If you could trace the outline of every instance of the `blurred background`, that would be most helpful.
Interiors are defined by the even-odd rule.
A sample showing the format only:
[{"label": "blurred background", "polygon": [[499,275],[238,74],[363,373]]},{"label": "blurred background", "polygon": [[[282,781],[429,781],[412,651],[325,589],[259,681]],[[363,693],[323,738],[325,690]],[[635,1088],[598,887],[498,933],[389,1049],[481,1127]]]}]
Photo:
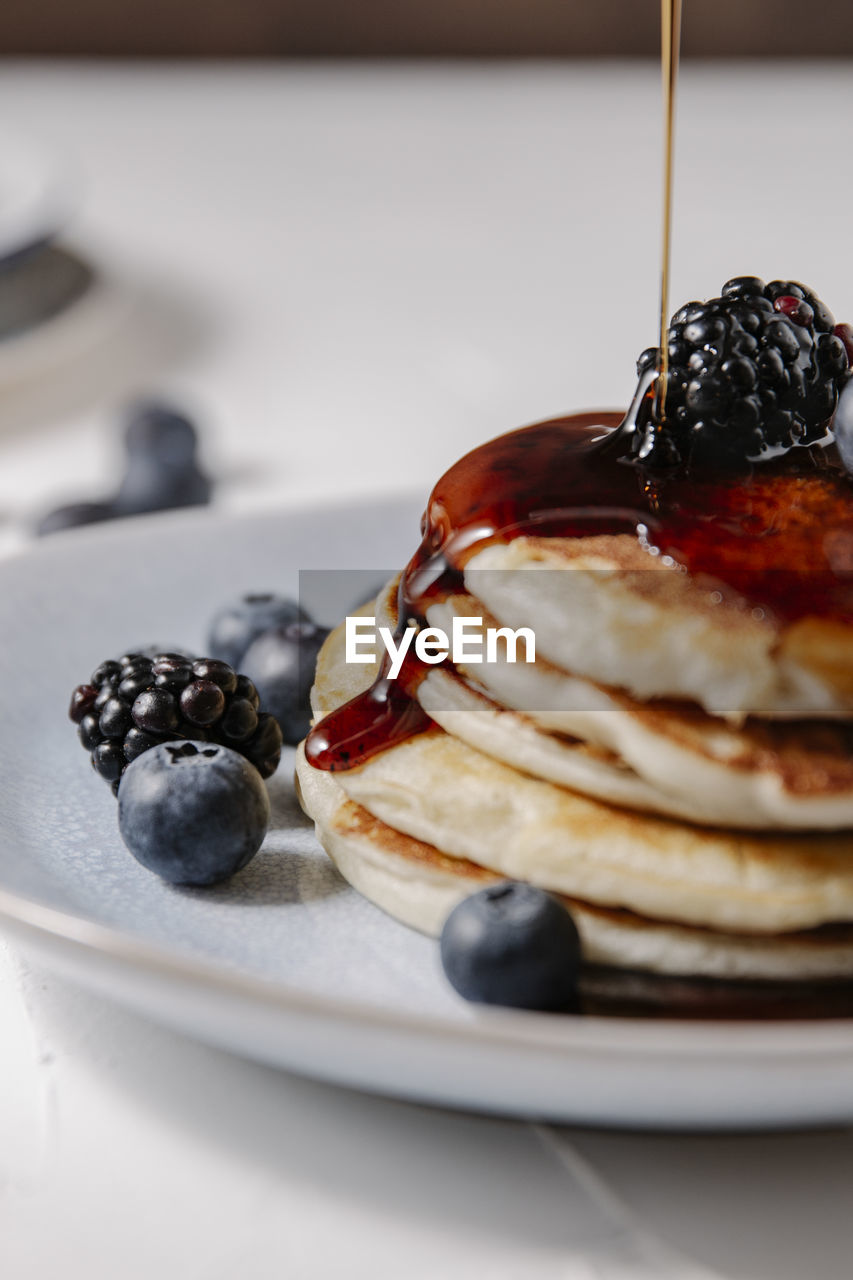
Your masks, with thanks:
[{"label": "blurred background", "polygon": [[[436,0],[425,6],[406,0],[164,0],[151,0],[142,8],[109,0],[80,0],[70,5],[53,0],[10,0],[0,14],[0,47],[13,54],[222,57],[243,56],[331,57],[438,56],[655,56],[658,50],[655,0],[611,0],[607,5],[580,0]],[[796,0],[687,0],[683,26],[683,47],[686,56],[839,55],[853,51],[853,12],[843,0],[831,0],[815,9],[811,20],[803,21],[805,5]]]},{"label": "blurred background", "polygon": [[[407,490],[423,494],[460,451],[518,424],[578,407],[625,405],[634,388],[636,355],[657,339],[661,129],[658,0],[459,0],[422,6],[407,0],[156,0],[140,8],[108,0],[10,0],[0,8],[0,551],[22,545],[33,534],[190,503],[234,511]],[[846,132],[853,115],[853,6],[834,0],[812,9],[792,0],[686,0],[678,122],[672,304],[713,295],[731,274],[801,279],[816,289],[843,320],[853,315]]]}]

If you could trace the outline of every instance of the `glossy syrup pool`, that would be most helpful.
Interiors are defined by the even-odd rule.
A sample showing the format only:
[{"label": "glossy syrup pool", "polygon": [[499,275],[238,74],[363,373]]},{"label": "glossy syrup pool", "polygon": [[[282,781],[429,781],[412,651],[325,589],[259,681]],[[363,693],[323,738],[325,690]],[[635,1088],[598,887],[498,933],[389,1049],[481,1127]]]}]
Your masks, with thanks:
[{"label": "glossy syrup pool", "polygon": [[[557,418],[503,435],[466,455],[443,475],[433,490],[422,523],[422,543],[402,574],[399,603],[399,631],[411,621],[422,622],[430,602],[461,586],[465,561],[487,544],[524,535],[571,538],[628,533],[648,549],[650,570],[666,555],[727,596],[791,624],[804,617],[822,617],[853,625],[853,485],[833,445],[791,450],[786,456],[756,465],[749,474],[651,476],[630,458],[630,435],[620,428],[622,414],[598,411]],[[332,713],[311,730],[306,749],[310,762],[320,769],[348,769],[430,725],[413,694],[426,672],[411,652],[398,679],[392,682],[384,669],[371,689]]]}]

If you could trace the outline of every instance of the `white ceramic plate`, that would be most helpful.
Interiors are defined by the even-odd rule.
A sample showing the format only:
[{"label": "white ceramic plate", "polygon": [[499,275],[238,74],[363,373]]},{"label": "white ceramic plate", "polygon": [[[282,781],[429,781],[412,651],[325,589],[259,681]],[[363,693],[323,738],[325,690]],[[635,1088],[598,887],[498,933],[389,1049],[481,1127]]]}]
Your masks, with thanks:
[{"label": "white ceramic plate", "polygon": [[255,861],[228,885],[205,891],[178,890],[162,883],[131,860],[117,836],[114,797],[89,766],[66,714],[69,692],[106,656],[150,642],[203,648],[207,619],[219,604],[248,589],[295,590],[297,569],[359,567],[381,573],[404,561],[416,543],[419,505],[405,500],[306,510],[247,520],[195,513],[98,527],[56,537],[0,567],[0,923],[5,932],[68,975],[151,1017],[238,1053],[339,1083],[441,1104],[583,1123],[668,1128],[747,1128],[828,1123],[853,1120],[853,1022],[709,1024],[547,1016],[469,1007],[449,990],[441,975],[435,944],[389,919],[346,887],[323,855],[293,799],[287,758],[273,782],[274,829]]}]

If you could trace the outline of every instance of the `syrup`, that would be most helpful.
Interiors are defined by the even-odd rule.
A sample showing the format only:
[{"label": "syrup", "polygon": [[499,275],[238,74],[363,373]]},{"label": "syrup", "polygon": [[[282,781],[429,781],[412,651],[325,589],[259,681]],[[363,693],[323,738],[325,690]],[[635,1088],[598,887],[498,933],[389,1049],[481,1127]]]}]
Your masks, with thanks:
[{"label": "syrup", "polygon": [[[805,617],[825,617],[853,626],[853,484],[832,445],[795,450],[742,476],[675,476],[654,480],[630,458],[631,422],[615,412],[595,412],[558,418],[506,434],[470,452],[450,468],[433,489],[423,520],[423,542],[400,578],[398,634],[412,621],[423,624],[429,604],[462,587],[465,562],[486,545],[525,535],[572,538],[601,534],[627,534],[679,564],[726,599],[739,599],[745,608],[761,609],[787,624]],[[331,714],[312,730],[305,748],[315,767],[337,770],[352,768],[431,724],[416,702],[417,685],[427,672],[410,649],[399,677],[390,681],[386,664],[372,688]],[[659,571],[655,557],[649,553],[649,571]]]},{"label": "syrup", "polygon": [[664,130],[660,312],[659,319],[659,363],[656,387],[656,404],[655,421],[662,424],[666,421],[666,394],[669,364],[667,335],[669,311],[669,280],[670,276],[674,157],[674,133],[676,90],[679,65],[682,0],[661,0],[661,53]]}]

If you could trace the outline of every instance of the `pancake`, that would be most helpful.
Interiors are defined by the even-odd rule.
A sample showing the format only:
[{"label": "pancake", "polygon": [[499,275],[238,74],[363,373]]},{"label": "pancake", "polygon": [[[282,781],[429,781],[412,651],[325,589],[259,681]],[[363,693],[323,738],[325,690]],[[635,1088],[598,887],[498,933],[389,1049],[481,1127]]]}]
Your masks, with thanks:
[{"label": "pancake", "polygon": [[[826,923],[853,920],[853,835],[847,833],[763,836],[708,829],[617,808],[520,772],[486,755],[436,727],[389,747],[357,767],[334,775],[345,796],[396,831],[506,877],[528,881],[599,907],[626,909],[651,919],[736,933],[765,935],[810,929]],[[343,627],[332,633],[320,653],[312,699],[315,715],[323,716],[370,684],[376,671],[371,665],[346,665]]]},{"label": "pancake", "polygon": [[[735,727],[688,702],[658,701],[643,703],[619,690],[569,675],[538,655],[535,663],[509,662],[499,648],[497,662],[432,669],[417,694],[426,712],[450,733],[517,768],[608,801],[708,825],[760,830],[838,830],[853,827],[853,734],[847,722],[756,720]],[[484,626],[498,625],[475,598],[457,594],[429,608],[428,621],[450,632],[453,616],[483,617]],[[378,615],[387,621],[397,619],[394,591],[388,588],[377,600]]]},{"label": "pancake", "polygon": [[[585,964],[671,975],[688,975],[726,980],[821,981],[853,977],[853,925],[768,936],[738,935],[642,918],[634,913],[594,906],[575,898],[563,898],[581,934]],[[435,847],[398,832],[347,797],[338,776],[311,768],[300,746],[296,767],[301,803],[315,822],[319,840],[344,876],[359,892],[401,922],[437,937],[450,910],[468,894],[501,877],[466,859],[448,857]]]},{"label": "pancake", "polygon": [[740,724],[749,716],[789,719],[814,717],[845,718],[853,716],[853,627],[831,617],[806,617],[787,625],[714,582],[689,574],[668,557],[655,556],[635,536],[618,534],[573,538],[521,536],[486,546],[467,559],[464,585],[502,625],[533,627],[541,656],[574,675],[624,689],[637,699],[672,698],[694,701],[711,714]]}]

